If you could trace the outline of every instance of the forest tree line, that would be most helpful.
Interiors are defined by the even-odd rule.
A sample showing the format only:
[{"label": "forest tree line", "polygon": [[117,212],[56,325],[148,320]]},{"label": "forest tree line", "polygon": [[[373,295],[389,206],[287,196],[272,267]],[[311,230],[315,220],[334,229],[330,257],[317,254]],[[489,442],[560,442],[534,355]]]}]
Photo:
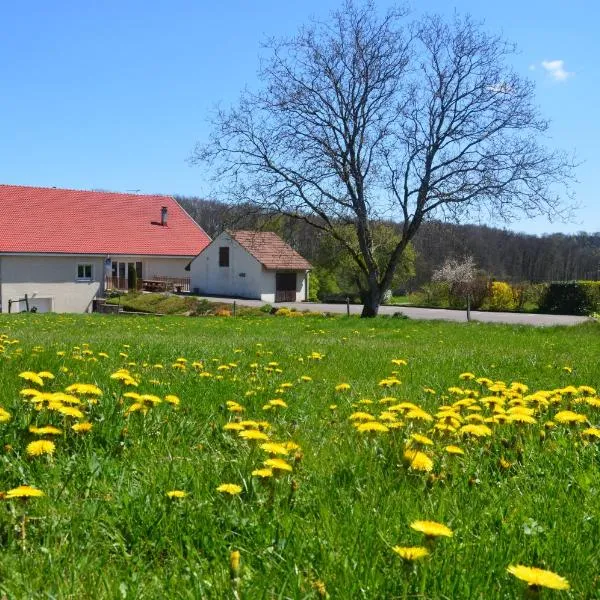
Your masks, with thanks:
[{"label": "forest tree line", "polygon": [[[531,235],[482,225],[468,224],[462,225],[437,221],[423,222],[412,244],[415,253],[407,258],[415,264],[404,266],[403,275],[406,280],[401,287],[412,292],[430,281],[434,271],[440,268],[446,259],[472,255],[478,268],[494,279],[516,283],[525,281],[534,283],[585,279],[600,280],[600,232],[592,233]],[[274,231],[321,271],[339,272],[344,265],[343,256],[332,247],[330,237],[300,220],[262,212],[249,205],[231,205],[201,198],[177,196],[178,201],[196,222],[213,238],[225,229],[262,229]],[[401,232],[401,226],[391,222],[384,222],[391,231]],[[351,282],[341,281],[341,286]]]}]

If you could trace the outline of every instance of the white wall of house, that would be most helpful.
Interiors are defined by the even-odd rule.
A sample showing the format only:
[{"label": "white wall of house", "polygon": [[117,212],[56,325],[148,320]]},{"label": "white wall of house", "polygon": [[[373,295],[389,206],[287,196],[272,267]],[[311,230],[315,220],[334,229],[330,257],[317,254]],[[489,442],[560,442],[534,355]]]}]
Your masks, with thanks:
[{"label": "white wall of house", "polygon": [[[104,256],[11,255],[5,255],[0,258],[0,304],[2,312],[7,313],[9,309],[8,301],[23,299],[27,293],[30,307],[35,306],[39,312],[82,313],[91,312],[93,299],[104,292],[104,275],[111,275],[111,270],[105,271]],[[154,276],[164,276],[178,278],[186,278],[191,275],[185,269],[191,259],[178,257],[170,258],[158,257],[124,256],[112,255],[111,260],[127,263],[141,261],[143,266],[143,278],[150,279]],[[78,277],[78,265],[92,265],[91,279]],[[26,304],[12,303],[11,312],[18,312],[26,310]]]},{"label": "white wall of house", "polygon": [[[259,299],[268,303],[275,302],[276,283],[275,279],[276,271],[268,270],[244,248],[224,231],[192,261],[190,270],[191,284],[191,291],[197,290],[199,294]],[[305,301],[306,279],[306,272],[297,272],[296,301]],[[219,251],[221,247],[229,247],[229,267],[219,267]]]},{"label": "white wall of house", "polygon": [[[191,286],[193,292],[196,288],[200,294],[231,296],[260,299],[263,282],[263,269],[260,263],[225,232],[221,234],[192,261],[190,270]],[[229,267],[219,267],[219,251],[221,247],[229,247]]]},{"label": "white wall of house", "polygon": [[[8,301],[22,299],[26,293],[30,301],[30,308],[34,306],[41,312],[67,312],[72,313],[91,312],[92,302],[102,288],[104,258],[84,256],[16,256],[4,255],[2,259],[2,312],[8,312]],[[78,279],[78,265],[91,265],[92,273],[91,280]],[[12,304],[11,312],[18,312],[25,309],[25,302]]]}]

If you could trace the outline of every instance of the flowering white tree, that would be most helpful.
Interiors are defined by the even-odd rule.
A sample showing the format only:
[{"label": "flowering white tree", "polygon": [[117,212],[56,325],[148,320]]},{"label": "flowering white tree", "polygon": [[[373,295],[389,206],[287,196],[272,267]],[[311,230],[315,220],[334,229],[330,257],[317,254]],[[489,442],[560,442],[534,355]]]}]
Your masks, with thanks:
[{"label": "flowering white tree", "polygon": [[441,268],[433,273],[432,280],[438,282],[444,282],[449,284],[453,292],[462,295],[466,296],[467,304],[467,321],[471,320],[470,310],[472,293],[477,274],[475,262],[472,256],[467,256],[461,260],[447,259]]}]

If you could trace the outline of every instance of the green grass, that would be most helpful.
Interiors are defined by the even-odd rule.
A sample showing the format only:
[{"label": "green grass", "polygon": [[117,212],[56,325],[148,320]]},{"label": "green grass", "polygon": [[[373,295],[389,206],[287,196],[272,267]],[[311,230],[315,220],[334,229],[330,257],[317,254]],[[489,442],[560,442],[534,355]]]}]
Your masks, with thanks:
[{"label": "green grass", "polygon": [[[494,325],[351,318],[216,318],[28,315],[0,316],[2,405],[13,418],[0,426],[3,435],[2,490],[26,483],[42,489],[47,496],[23,502],[3,500],[0,506],[0,598],[234,598],[234,586],[241,598],[319,598],[318,581],[323,582],[331,598],[375,598],[496,599],[523,597],[524,584],[505,572],[510,563],[548,568],[569,579],[572,590],[541,595],[584,599],[599,597],[600,488],[599,445],[583,443],[580,433],[586,426],[543,428],[559,407],[543,409],[535,425],[496,425],[493,436],[477,442],[430,434],[431,424],[403,419],[405,426],[384,434],[360,434],[347,419],[356,409],[378,414],[385,408],[377,400],[391,395],[435,413],[438,406],[455,401],[446,389],[456,386],[480,390],[479,385],[457,379],[465,370],[495,380],[524,382],[533,391],[584,385],[599,387],[600,326],[595,322],[572,328],[540,329]],[[94,427],[87,435],[74,435],[65,417],[47,410],[38,411],[18,393],[24,387],[36,387],[17,376],[25,370],[53,372],[43,389],[56,392],[75,382],[96,383],[104,392],[99,402],[83,409]],[[295,471],[264,483],[250,475],[267,456],[255,443],[247,443],[222,427],[238,415],[227,410],[227,400],[244,405],[243,419],[269,420],[272,440],[298,442],[302,451],[288,458]],[[424,540],[408,526],[415,519],[431,519],[450,525],[455,536],[435,543],[430,557],[415,565],[404,564],[390,549],[395,545],[419,545]],[[123,415],[134,400],[122,396],[128,388],[109,376],[120,368],[127,368],[139,382],[136,392],[180,397],[178,409],[164,402],[147,411]],[[435,438],[433,473],[412,472],[402,461],[406,440],[416,430]],[[53,457],[28,458],[24,448],[34,438],[27,426],[51,423],[62,428]],[[587,415],[590,425],[600,424],[600,409],[565,399],[560,404]],[[233,549],[242,553],[238,583],[229,577],[229,555]],[[215,490],[224,481],[243,486],[239,497],[225,497]],[[449,458],[442,449],[449,442],[465,448],[465,458]],[[262,406],[274,398],[283,398],[289,407],[265,411]],[[402,384],[389,389],[378,385],[395,371]],[[169,501],[165,493],[177,489],[189,492],[183,500]],[[179,357],[187,359],[186,370],[173,367]],[[352,385],[348,392],[334,391],[342,381]],[[407,366],[393,365],[395,358],[407,359]],[[323,354],[322,360],[308,358],[314,351]],[[501,458],[512,464],[507,470],[499,465]]]}]

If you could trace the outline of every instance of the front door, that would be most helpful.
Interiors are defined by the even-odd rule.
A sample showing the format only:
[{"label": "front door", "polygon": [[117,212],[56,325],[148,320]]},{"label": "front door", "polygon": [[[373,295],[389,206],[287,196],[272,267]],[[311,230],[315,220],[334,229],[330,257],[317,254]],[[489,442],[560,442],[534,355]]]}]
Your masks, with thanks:
[{"label": "front door", "polygon": [[275,302],[296,302],[296,281],[297,273],[276,273],[276,285]]}]

